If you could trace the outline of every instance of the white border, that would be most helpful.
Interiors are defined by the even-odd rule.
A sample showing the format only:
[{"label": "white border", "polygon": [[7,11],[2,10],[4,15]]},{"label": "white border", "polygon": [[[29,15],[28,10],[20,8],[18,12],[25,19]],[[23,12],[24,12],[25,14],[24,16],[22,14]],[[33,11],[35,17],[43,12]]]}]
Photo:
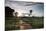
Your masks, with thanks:
[{"label": "white border", "polygon": [[5,23],[4,18],[5,18],[4,15],[4,0],[0,0],[0,31],[4,31],[4,24],[5,26],[4,21]]}]

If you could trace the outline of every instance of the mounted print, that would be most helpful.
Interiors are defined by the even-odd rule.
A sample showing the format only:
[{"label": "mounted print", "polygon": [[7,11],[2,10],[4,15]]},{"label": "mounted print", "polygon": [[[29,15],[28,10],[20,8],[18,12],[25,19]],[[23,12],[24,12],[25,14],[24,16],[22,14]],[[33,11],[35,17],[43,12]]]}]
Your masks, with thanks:
[{"label": "mounted print", "polygon": [[34,29],[39,29],[44,28],[44,3],[42,2],[35,2],[23,1],[17,1],[5,0],[5,31],[12,30],[21,30]]}]

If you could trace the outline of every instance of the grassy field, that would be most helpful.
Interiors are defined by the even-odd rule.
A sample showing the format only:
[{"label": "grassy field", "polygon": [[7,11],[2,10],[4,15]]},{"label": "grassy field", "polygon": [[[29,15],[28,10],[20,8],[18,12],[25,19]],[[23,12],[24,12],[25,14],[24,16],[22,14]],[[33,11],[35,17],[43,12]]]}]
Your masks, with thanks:
[{"label": "grassy field", "polygon": [[[44,26],[44,17],[22,17],[21,20],[22,20],[27,23],[30,24],[32,24],[32,29],[34,29],[43,28]],[[5,30],[19,30],[20,28],[15,27],[16,23],[17,22],[19,22],[20,19],[19,18],[18,19],[16,22],[16,18],[14,17],[5,17]]]},{"label": "grassy field", "polygon": [[28,24],[32,24],[32,27],[35,28],[43,28],[44,26],[44,18],[42,17],[23,17],[23,22],[25,18],[25,22],[30,23]]}]

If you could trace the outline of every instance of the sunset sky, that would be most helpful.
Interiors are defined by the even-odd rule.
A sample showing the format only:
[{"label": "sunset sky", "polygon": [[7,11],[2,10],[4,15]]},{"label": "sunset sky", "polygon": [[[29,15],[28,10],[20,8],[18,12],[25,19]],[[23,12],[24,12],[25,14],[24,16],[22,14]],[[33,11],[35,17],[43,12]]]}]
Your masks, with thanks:
[{"label": "sunset sky", "polygon": [[5,6],[9,6],[11,8],[15,10],[15,12],[18,12],[20,17],[21,15],[22,17],[22,13],[29,13],[29,9],[30,10],[34,11],[32,12],[32,16],[44,16],[44,4],[42,2],[41,4],[36,2],[32,2],[20,1],[16,1],[6,0],[5,5]]}]

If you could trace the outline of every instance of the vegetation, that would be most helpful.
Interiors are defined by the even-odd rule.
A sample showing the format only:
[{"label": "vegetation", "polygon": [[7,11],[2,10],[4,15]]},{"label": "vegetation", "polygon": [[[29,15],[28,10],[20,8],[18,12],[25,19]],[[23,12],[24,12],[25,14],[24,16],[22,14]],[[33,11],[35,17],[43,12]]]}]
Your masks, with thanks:
[{"label": "vegetation", "polygon": [[[15,16],[13,16],[13,14],[14,10],[9,7],[5,7],[5,29],[6,31],[9,30],[20,30],[20,27],[16,27],[17,24],[18,26],[20,22],[18,21],[22,20],[27,23],[30,24],[32,24],[32,29],[33,29],[36,28],[34,29],[39,28],[43,28],[44,26],[44,17],[17,17],[18,13],[17,11],[15,14]],[[32,13],[32,10],[29,12]],[[30,15],[29,14],[29,16],[30,16]]]},{"label": "vegetation", "polygon": [[[23,17],[22,20],[27,23],[32,24],[33,29],[36,28],[43,28],[44,26],[44,21],[43,17]],[[18,21],[19,23],[19,18],[17,22],[15,19],[17,18],[13,17],[6,17],[6,23],[5,21],[6,27],[6,29],[11,30],[17,30],[21,28],[18,28],[15,26]]]}]

